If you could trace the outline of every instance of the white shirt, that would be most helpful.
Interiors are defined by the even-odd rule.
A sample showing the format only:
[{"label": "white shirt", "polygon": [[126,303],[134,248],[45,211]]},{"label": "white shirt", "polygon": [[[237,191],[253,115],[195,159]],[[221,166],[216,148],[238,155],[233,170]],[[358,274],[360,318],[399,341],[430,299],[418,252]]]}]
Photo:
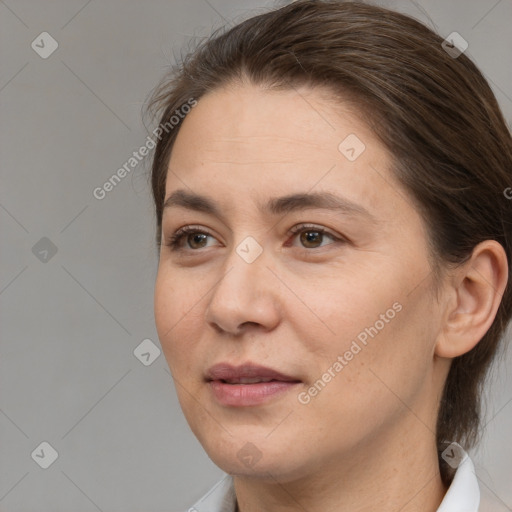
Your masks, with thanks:
[{"label": "white shirt", "polygon": [[[437,512],[478,512],[480,501],[480,491],[473,463],[467,455],[457,468],[451,484]],[[190,508],[188,512],[235,512],[236,508],[236,498],[232,476],[227,475],[219,482],[205,495]]]}]

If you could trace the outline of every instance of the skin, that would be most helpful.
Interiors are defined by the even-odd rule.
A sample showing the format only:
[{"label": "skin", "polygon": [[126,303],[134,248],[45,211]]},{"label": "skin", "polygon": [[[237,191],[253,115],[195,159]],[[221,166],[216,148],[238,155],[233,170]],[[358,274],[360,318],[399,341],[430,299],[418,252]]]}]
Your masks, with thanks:
[{"label": "skin", "polygon": [[[439,400],[452,358],[473,348],[492,323],[507,279],[506,257],[500,245],[490,240],[479,245],[467,265],[443,272],[437,297],[434,292],[434,278],[427,256],[427,236],[422,218],[390,169],[390,155],[349,106],[329,99],[320,89],[272,91],[247,83],[215,90],[202,98],[184,121],[172,151],[166,185],[166,198],[180,188],[217,201],[222,218],[179,206],[164,209],[161,252],[155,290],[155,319],[160,341],[176,385],[179,400],[189,425],[214,463],[234,477],[239,511],[278,511],[436,511],[446,491],[440,479],[434,431]],[[302,381],[294,389],[258,407],[230,407],[217,403],[203,377],[207,368],[225,360],[237,365],[248,361],[275,369]],[[262,212],[257,206],[272,198],[296,192],[332,192],[366,209],[371,216],[323,209],[305,209],[278,215]],[[402,308],[307,404],[299,403],[298,393],[305,392],[350,348],[357,335],[375,323],[397,302]],[[204,246],[186,235],[179,251],[172,251],[165,240],[186,224],[211,234]],[[349,134],[355,134],[367,147],[355,161],[349,161],[337,148]],[[303,222],[322,227],[340,240],[322,234],[313,245],[289,229]],[[249,235],[262,246],[262,254],[249,265],[235,249]],[[254,464],[245,463],[237,454],[245,446],[260,457]]]}]

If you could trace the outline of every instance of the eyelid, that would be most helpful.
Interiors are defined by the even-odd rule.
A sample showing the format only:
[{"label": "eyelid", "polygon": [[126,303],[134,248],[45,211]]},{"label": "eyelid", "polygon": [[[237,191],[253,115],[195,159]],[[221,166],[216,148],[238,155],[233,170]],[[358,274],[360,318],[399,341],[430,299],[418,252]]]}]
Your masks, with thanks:
[{"label": "eyelid", "polygon": [[[334,232],[322,225],[317,225],[309,223],[302,223],[294,226],[288,231],[288,236],[295,238],[296,235],[302,232],[318,232],[322,234],[322,236],[326,236],[332,239],[331,243],[312,248],[307,248],[300,245],[294,246],[299,250],[311,255],[317,254],[329,247],[331,245],[336,245],[349,243],[349,240],[343,236]],[[289,244],[287,241],[287,246],[293,246],[293,242]]]},{"label": "eyelid", "polygon": [[322,225],[317,225],[309,223],[301,223],[292,227],[288,232],[289,235],[299,233],[299,232],[308,230],[322,232],[320,233],[326,234],[336,239],[342,239],[343,237],[334,233],[329,229]]},{"label": "eyelid", "polygon": [[192,249],[186,248],[181,247],[182,242],[185,238],[187,234],[193,233],[204,234],[211,237],[216,239],[216,236],[209,230],[201,226],[197,225],[186,225],[181,227],[174,231],[174,233],[169,236],[165,237],[165,245],[170,247],[172,251],[180,252],[178,251],[196,252],[200,252],[196,249]]}]

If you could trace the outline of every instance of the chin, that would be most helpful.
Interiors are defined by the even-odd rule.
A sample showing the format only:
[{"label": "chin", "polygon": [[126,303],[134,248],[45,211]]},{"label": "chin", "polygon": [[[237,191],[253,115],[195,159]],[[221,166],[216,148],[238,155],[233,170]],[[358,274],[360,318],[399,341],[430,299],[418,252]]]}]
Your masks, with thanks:
[{"label": "chin", "polygon": [[234,477],[252,479],[263,482],[274,483],[285,483],[297,480],[306,474],[305,468],[291,468],[289,463],[283,460],[283,456],[275,458],[281,460],[267,460],[266,462],[262,459],[257,462],[253,463],[238,460],[238,458],[229,458],[222,455],[218,457],[209,456],[212,460],[220,469]]},{"label": "chin", "polygon": [[304,450],[294,451],[292,443],[284,443],[277,439],[265,439],[265,435],[245,435],[238,433],[232,436],[226,433],[219,439],[206,439],[199,437],[201,444],[212,461],[225,472],[235,477],[256,479],[263,482],[276,483],[284,483],[296,480],[304,477],[311,472],[311,466],[304,456]]}]

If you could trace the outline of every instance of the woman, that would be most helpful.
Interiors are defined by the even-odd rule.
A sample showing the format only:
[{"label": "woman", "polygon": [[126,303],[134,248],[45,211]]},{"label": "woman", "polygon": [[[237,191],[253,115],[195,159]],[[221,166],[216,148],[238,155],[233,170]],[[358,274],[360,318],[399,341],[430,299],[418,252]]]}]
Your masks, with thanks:
[{"label": "woman", "polygon": [[156,326],[187,421],[209,456],[228,476],[190,510],[201,511],[429,511],[478,511],[480,489],[467,451],[478,441],[480,388],[512,312],[510,280],[512,203],[503,192],[512,181],[512,141],[496,101],[483,76],[453,40],[446,41],[413,19],[385,9],[356,2],[300,1],[248,20],[202,43],[154,93],[152,104],[160,115],[152,173],[160,255],[155,291]]}]

